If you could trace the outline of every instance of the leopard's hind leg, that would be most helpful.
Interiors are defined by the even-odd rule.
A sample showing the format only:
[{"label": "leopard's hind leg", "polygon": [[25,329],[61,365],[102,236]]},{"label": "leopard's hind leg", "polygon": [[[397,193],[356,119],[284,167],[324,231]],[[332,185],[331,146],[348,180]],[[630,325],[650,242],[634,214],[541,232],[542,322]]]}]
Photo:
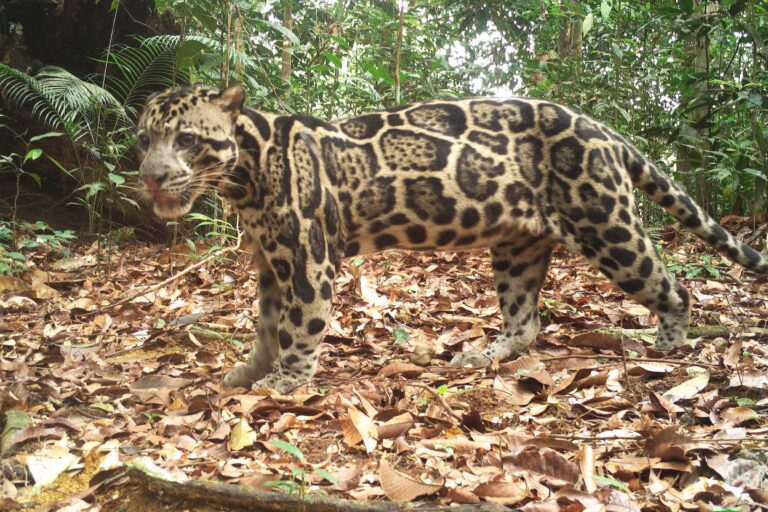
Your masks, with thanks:
[{"label": "leopard's hind leg", "polygon": [[641,221],[630,206],[619,210],[619,222],[610,221],[597,224],[584,220],[572,224],[568,223],[563,241],[568,249],[581,254],[632,298],[645,306],[658,316],[658,333],[655,347],[667,352],[685,341],[689,324],[689,296],[687,291],[670,273],[656,251],[652,241],[644,231]]},{"label": "leopard's hind leg", "polygon": [[539,313],[537,305],[539,292],[545,278],[554,241],[548,238],[524,237],[512,243],[504,243],[491,248],[492,263],[497,293],[503,320],[502,331],[493,342],[480,352],[463,352],[456,355],[450,363],[455,366],[463,366],[470,365],[476,367],[488,365],[496,359],[502,360],[522,352],[534,341],[539,331],[540,325]]}]

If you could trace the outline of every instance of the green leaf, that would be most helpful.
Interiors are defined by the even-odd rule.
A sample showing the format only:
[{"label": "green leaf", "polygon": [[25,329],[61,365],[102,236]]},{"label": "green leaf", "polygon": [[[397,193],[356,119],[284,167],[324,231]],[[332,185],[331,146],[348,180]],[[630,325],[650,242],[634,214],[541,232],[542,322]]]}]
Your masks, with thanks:
[{"label": "green leaf", "polygon": [[300,41],[294,32],[288,29],[281,24],[264,20],[260,20],[262,23],[284,35],[293,45],[299,45]]},{"label": "green leaf", "polygon": [[118,186],[123,185],[126,181],[124,177],[118,174],[112,173],[108,173],[108,177],[111,182]]},{"label": "green leaf", "polygon": [[30,143],[47,138],[53,137],[60,136],[63,134],[59,132],[48,132],[43,134],[42,134],[31,137],[29,140]]},{"label": "green leaf", "polygon": [[590,13],[585,16],[585,17],[583,21],[582,28],[582,35],[586,35],[591,29],[593,27],[594,21],[594,13]]},{"label": "green leaf", "polygon": [[337,481],[336,477],[326,470],[322,468],[314,468],[313,472],[329,482],[334,485],[338,482]]},{"label": "green leaf", "polygon": [[608,485],[619,489],[631,495],[631,491],[626,484],[615,479],[598,475],[595,475],[594,478],[597,483],[604,486]]},{"label": "green leaf", "polygon": [[681,10],[682,11],[687,14],[691,14],[693,11],[693,0],[679,0],[679,6]]},{"label": "green leaf", "polygon": [[393,330],[394,343],[400,345],[407,344],[409,337],[409,332],[401,327],[398,327]]},{"label": "green leaf", "polygon": [[746,168],[742,169],[743,172],[752,176],[759,179],[764,180],[768,179],[762,172],[756,169],[752,168]]},{"label": "green leaf", "polygon": [[303,461],[305,459],[304,455],[299,448],[291,444],[284,441],[275,439],[276,440],[272,440],[267,443],[276,448],[284,451],[288,453],[298,459]]},{"label": "green leaf", "polygon": [[752,104],[756,106],[762,106],[763,102],[763,97],[761,94],[754,92],[750,92],[748,96],[748,101]]},{"label": "green leaf", "polygon": [[330,52],[324,52],[323,54],[325,58],[331,62],[336,68],[341,68],[342,66],[342,59],[338,56]]},{"label": "green leaf", "polygon": [[610,15],[612,8],[612,4],[610,0],[602,0],[600,7],[601,16],[604,21],[608,19]]},{"label": "green leaf", "polygon": [[26,154],[24,158],[24,162],[27,162],[29,160],[35,160],[39,158],[42,154],[43,153],[42,149],[37,148],[33,148]]}]

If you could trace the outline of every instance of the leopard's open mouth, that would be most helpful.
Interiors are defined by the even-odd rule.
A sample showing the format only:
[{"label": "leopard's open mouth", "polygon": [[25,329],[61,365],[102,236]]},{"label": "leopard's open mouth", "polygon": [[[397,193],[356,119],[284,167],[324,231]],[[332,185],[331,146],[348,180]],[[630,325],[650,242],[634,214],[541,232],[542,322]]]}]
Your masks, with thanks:
[{"label": "leopard's open mouth", "polygon": [[152,199],[155,213],[160,217],[169,218],[175,218],[185,214],[191,209],[191,202],[184,195],[170,195],[161,191],[157,191],[152,195]]}]

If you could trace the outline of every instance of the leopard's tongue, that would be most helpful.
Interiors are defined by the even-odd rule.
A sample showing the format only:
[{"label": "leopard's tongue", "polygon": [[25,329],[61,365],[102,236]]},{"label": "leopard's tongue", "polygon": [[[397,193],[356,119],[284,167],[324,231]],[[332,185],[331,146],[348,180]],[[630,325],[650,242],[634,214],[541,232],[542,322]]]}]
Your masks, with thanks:
[{"label": "leopard's tongue", "polygon": [[157,191],[153,196],[154,203],[167,204],[177,204],[181,202],[179,198],[175,196],[173,196],[166,194],[161,191]]}]

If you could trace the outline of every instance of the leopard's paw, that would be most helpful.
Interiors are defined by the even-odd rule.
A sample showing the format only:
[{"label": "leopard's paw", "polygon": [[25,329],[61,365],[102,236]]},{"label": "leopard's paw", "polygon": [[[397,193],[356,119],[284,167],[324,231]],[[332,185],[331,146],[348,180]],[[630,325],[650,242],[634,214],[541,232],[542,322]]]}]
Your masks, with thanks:
[{"label": "leopard's paw", "polygon": [[272,373],[253,383],[251,389],[255,390],[259,388],[269,388],[277,391],[282,394],[287,394],[304,383],[304,382],[292,377],[282,376],[276,373]]},{"label": "leopard's paw", "polygon": [[459,367],[465,367],[470,366],[475,368],[489,366],[493,361],[488,356],[480,352],[462,352],[455,354],[450,363],[452,366]]},{"label": "leopard's paw", "polygon": [[242,363],[237,365],[225,375],[223,382],[225,386],[233,388],[236,387],[242,387],[249,388],[256,379],[252,377],[252,370],[250,366]]}]

